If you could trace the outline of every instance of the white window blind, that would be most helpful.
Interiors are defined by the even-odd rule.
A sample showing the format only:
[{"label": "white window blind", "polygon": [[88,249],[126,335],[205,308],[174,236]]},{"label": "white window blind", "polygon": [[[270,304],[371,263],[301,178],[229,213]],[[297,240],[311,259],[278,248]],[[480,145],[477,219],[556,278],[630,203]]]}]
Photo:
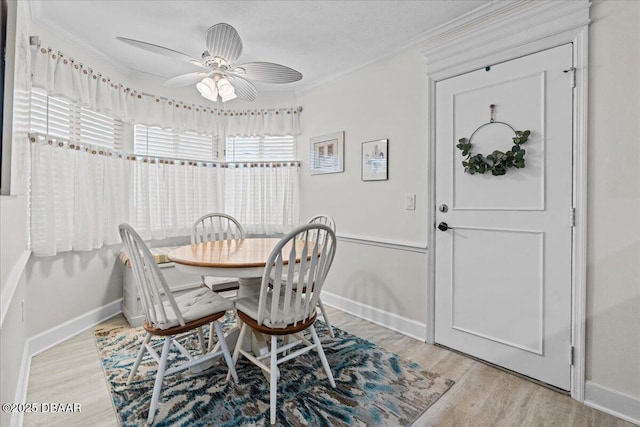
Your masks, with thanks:
[{"label": "white window blind", "polygon": [[102,113],[98,113],[82,107],[77,106],[65,99],[48,95],[44,90],[33,88],[31,92],[31,106],[30,131],[81,144],[87,144],[115,150],[121,149],[122,122]]},{"label": "white window blind", "polygon": [[283,161],[296,160],[296,149],[295,138],[292,136],[275,137],[268,136],[264,137],[230,137],[226,138],[226,160],[232,162],[255,161]]},{"label": "white window blind", "polygon": [[218,159],[218,149],[217,138],[209,135],[201,135],[194,132],[183,132],[175,130],[139,125],[134,125],[134,153],[140,155],[203,161],[213,161]]}]

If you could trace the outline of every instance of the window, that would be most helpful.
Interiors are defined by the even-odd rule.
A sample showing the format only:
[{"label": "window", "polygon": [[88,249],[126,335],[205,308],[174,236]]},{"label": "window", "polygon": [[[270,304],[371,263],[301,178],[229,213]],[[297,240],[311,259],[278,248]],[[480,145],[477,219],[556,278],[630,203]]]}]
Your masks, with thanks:
[{"label": "window", "polygon": [[117,150],[121,148],[122,122],[104,114],[95,112],[85,108],[76,106],[71,102],[63,98],[47,95],[46,91],[34,87],[31,91],[31,106],[30,131],[36,133],[62,139],[71,142],[86,144]]},{"label": "window", "polygon": [[287,161],[296,159],[296,150],[295,139],[293,136],[273,137],[268,136],[264,137],[230,137],[226,138],[226,160],[231,162],[256,161]]},{"label": "window", "polygon": [[165,129],[141,125],[134,125],[134,153],[140,155],[161,157],[175,159],[197,160],[202,161],[213,161],[218,159],[218,149],[217,138],[209,135],[201,135],[194,132]]},{"label": "window", "polygon": [[[222,153],[219,152],[217,138],[213,136],[196,134],[198,133],[173,130],[141,125],[134,125],[134,138],[135,144],[134,153],[140,155],[189,160],[210,161],[222,160]],[[295,140],[293,136],[284,136],[282,137],[230,137],[226,138],[225,160],[231,162],[258,161],[287,161],[296,159],[296,151]]]}]

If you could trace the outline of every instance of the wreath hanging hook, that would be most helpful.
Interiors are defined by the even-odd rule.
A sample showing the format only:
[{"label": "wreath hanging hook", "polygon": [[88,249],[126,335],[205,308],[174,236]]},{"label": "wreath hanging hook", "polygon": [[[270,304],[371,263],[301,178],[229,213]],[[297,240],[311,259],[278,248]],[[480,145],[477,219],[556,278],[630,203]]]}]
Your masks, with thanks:
[{"label": "wreath hanging hook", "polygon": [[[525,168],[525,161],[524,157],[527,151],[520,147],[526,142],[530,134],[530,130],[519,131],[507,123],[498,121],[494,119],[495,104],[490,104],[490,121],[481,125],[473,132],[469,138],[460,138],[456,147],[462,151],[462,155],[466,156],[462,163],[465,173],[473,174],[483,174],[489,170],[494,176],[504,175],[511,168]],[[472,145],[471,142],[474,135],[482,128],[492,124],[501,124],[510,128],[516,134],[513,138],[514,146],[509,150],[505,152],[495,150],[490,154],[485,156],[480,153],[472,154],[471,149]]]}]

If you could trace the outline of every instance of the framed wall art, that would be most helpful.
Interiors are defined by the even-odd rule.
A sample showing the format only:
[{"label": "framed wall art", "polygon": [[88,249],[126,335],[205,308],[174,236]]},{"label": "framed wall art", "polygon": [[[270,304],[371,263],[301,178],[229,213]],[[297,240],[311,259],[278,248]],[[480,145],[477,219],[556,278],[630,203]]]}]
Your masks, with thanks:
[{"label": "framed wall art", "polygon": [[310,138],[310,171],[311,175],[344,172],[344,131],[342,131],[316,137]]},{"label": "framed wall art", "polygon": [[362,143],[361,172],[362,181],[373,181],[388,180],[388,139],[381,139],[379,140],[371,141]]}]

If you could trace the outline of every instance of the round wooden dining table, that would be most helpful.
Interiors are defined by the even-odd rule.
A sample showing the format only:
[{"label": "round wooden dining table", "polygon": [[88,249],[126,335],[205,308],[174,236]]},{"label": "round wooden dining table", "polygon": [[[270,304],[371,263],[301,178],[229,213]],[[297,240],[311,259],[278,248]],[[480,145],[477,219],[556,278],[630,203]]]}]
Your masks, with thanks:
[{"label": "round wooden dining table", "polygon": [[[169,252],[168,257],[175,265],[176,269],[188,273],[205,276],[238,278],[239,286],[237,297],[257,296],[260,291],[260,286],[265,267],[271,253],[281,239],[278,238],[243,238],[245,239],[222,240],[199,243],[179,247]],[[268,353],[267,343],[262,335],[253,331],[251,343],[244,342],[242,347],[247,346],[258,356]],[[293,244],[296,244],[296,263],[300,262],[300,255],[305,243],[301,241],[291,241],[283,247],[283,253],[287,259]],[[234,328],[226,333],[226,340],[230,348],[234,348],[239,334],[239,328]],[[204,367],[198,371],[208,368]]]},{"label": "round wooden dining table", "polygon": [[[202,276],[223,277],[231,277],[238,278],[240,286],[238,293],[238,297],[250,296],[259,291],[259,287],[267,261],[272,251],[280,240],[279,238],[245,238],[243,239],[223,240],[192,244],[174,249],[168,255],[169,260],[175,263],[175,267],[181,271]],[[300,241],[295,241],[297,257],[296,262],[300,261],[299,255],[302,251],[304,243]],[[293,246],[291,241],[283,247],[283,254],[288,254]]]}]

